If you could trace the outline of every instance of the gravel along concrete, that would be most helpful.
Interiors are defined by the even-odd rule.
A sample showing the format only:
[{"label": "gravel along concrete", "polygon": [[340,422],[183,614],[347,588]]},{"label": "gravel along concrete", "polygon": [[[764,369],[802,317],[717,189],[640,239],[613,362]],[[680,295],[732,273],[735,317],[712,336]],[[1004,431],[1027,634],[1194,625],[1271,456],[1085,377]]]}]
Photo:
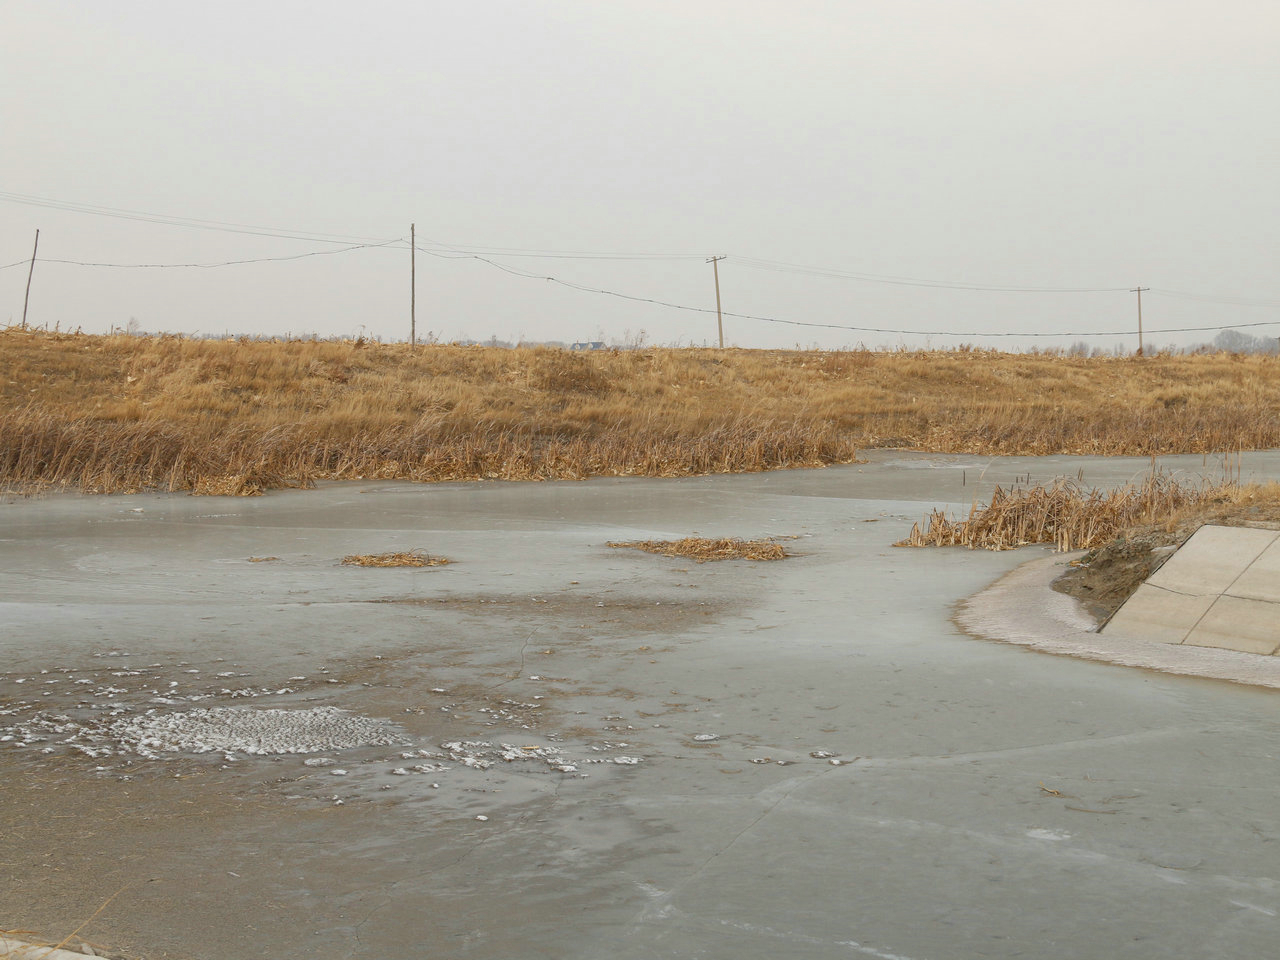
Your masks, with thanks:
[{"label": "gravel along concrete", "polygon": [[[1267,689],[1037,653],[967,635],[951,622],[957,604],[1045,551],[898,550],[890,546],[935,504],[964,508],[994,484],[1064,475],[1103,485],[1141,476],[1149,461],[1058,458],[1001,460],[880,453],[866,464],[823,470],[674,480],[600,479],[580,483],[444,485],[346,484],[239,499],[174,496],[7,498],[0,510],[0,927],[54,942],[73,932],[104,954],[148,958],[354,957],[775,958],[1245,957],[1271,955],[1280,939],[1278,698]],[[789,538],[786,560],[697,562],[607,547],[608,542],[690,537]],[[417,551],[450,558],[447,567],[344,567],[343,556]],[[1244,457],[1245,479],[1280,477],[1280,455]],[[1214,471],[1199,457],[1166,461],[1167,470]]]}]

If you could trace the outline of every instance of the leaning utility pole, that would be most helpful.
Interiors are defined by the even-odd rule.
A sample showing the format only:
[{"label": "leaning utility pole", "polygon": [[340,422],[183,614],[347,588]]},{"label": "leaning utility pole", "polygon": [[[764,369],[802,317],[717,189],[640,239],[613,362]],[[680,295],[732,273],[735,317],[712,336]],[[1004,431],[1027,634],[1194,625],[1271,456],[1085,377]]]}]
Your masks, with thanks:
[{"label": "leaning utility pole", "polygon": [[720,349],[724,349],[724,342],[720,291],[718,279],[718,261],[725,259],[725,256],[713,256],[706,261],[713,263],[713,271],[715,279],[715,285],[717,309],[717,317]]},{"label": "leaning utility pole", "polygon": [[1151,289],[1140,287],[1130,289],[1130,292],[1137,292],[1138,331],[1138,345],[1137,356],[1140,357],[1144,356],[1143,343],[1142,316],[1141,299],[1141,292]]},{"label": "leaning utility pole", "polygon": [[416,238],[415,234],[416,224],[411,224],[411,329],[410,342],[411,346],[416,345]]},{"label": "leaning utility pole", "polygon": [[30,288],[38,246],[39,230],[37,229],[35,235],[35,239],[24,300],[24,306],[22,318],[22,329],[25,330],[27,326],[27,314]]}]

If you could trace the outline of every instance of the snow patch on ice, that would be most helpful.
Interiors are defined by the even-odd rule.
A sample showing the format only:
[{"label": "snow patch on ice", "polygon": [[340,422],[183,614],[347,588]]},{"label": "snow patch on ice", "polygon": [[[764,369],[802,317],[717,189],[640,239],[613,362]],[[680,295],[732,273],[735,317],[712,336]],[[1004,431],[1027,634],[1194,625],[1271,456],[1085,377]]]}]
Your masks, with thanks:
[{"label": "snow patch on ice", "polygon": [[163,752],[205,753],[210,752],[241,752],[252,755],[275,754],[311,754],[357,747],[403,743],[404,739],[393,726],[384,721],[352,714],[334,707],[318,707],[305,710],[215,707],[172,713],[158,713],[118,720],[106,726],[101,733],[125,750],[145,755]]}]

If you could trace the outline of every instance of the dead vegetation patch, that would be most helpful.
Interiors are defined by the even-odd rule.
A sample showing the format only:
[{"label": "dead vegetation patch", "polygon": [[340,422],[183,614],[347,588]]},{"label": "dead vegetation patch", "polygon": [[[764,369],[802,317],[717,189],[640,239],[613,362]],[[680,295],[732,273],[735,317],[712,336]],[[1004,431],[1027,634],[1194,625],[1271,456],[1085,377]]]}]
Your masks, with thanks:
[{"label": "dead vegetation patch", "polygon": [[1140,525],[1123,530],[1113,539],[1090,551],[1053,583],[1054,589],[1079,599],[1100,622],[1109,618],[1147,578],[1204,524],[1280,529],[1280,483],[1241,485],[1224,491],[1224,495],[1207,501],[1160,523]]},{"label": "dead vegetation patch", "polygon": [[642,541],[608,542],[608,546],[614,548],[629,548],[670,557],[680,557],[692,559],[700,563],[733,559],[744,559],[756,561],[781,560],[791,555],[775,539],[745,540],[734,538],[711,538],[689,537],[673,541]]},{"label": "dead vegetation patch", "polygon": [[898,446],[939,452],[1002,455],[1148,455],[1280,448],[1280,358],[1230,355],[1083,358],[984,351],[809,351],[670,349],[594,351],[579,355],[552,349],[314,341],[193,340],[180,337],[91,336],[0,328],[0,486],[25,492],[55,485],[102,493],[163,489],[241,496],[328,479],[443,481],[571,479],[602,475],[672,477],[854,462],[859,448]]},{"label": "dead vegetation patch", "polygon": [[989,504],[974,503],[965,519],[954,518],[935,508],[921,525],[914,524],[910,534],[896,546],[964,546],[974,549],[1007,550],[1031,544],[1051,543],[1060,551],[1095,548],[1115,538],[1123,530],[1137,526],[1171,522],[1190,511],[1206,511],[1214,505],[1237,502],[1243,489],[1234,483],[1218,484],[1180,482],[1158,474],[1143,482],[1107,490],[1085,489],[1073,481],[1061,479],[1028,489],[996,487]]},{"label": "dead vegetation patch", "polygon": [[1143,483],[1105,491],[1083,488],[1065,479],[1029,489],[996,490],[989,505],[974,504],[967,518],[955,519],[936,509],[897,546],[965,546],[971,549],[1010,549],[1029,544],[1052,543],[1059,551],[1082,550],[1089,551],[1054,583],[1054,588],[1083,602],[1100,622],[1108,619],[1159,566],[1204,524],[1280,528],[1280,483],[1240,484],[1233,481],[1190,483],[1155,475]]},{"label": "dead vegetation patch", "polygon": [[419,550],[404,552],[392,552],[377,554],[356,554],[344,556],[341,562],[344,565],[352,565],[366,567],[431,567],[447,565],[453,561],[441,556],[433,556]]}]

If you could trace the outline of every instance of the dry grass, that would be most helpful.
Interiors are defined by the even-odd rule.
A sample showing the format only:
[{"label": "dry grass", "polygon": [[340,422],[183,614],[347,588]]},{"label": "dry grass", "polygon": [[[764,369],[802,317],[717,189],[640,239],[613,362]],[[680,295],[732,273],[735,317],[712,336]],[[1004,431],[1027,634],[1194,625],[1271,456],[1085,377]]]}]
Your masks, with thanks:
[{"label": "dry grass", "polygon": [[1280,484],[1180,483],[1158,475],[1139,485],[1129,485],[1107,491],[1092,489],[1086,491],[1073,482],[1060,480],[1046,486],[1006,491],[997,487],[988,505],[973,504],[967,519],[953,519],[936,509],[926,518],[923,530],[918,523],[898,546],[955,546],[999,550],[1040,543],[1052,543],[1060,551],[1097,548],[1138,527],[1164,526],[1170,529],[1212,522],[1251,522],[1268,523],[1280,520]]},{"label": "dry grass", "polygon": [[0,483],[24,491],[58,484],[89,492],[125,492],[156,488],[240,496],[324,479],[529,480],[614,475],[678,476],[850,463],[859,448],[891,446],[988,454],[1158,454],[1280,447],[1280,358],[1221,355],[1085,359],[959,350],[891,353],[664,349],[572,353],[557,349],[384,345],[355,341],[220,341],[60,334],[11,329],[0,331]]},{"label": "dry grass", "polygon": [[344,556],[341,562],[345,565],[353,565],[367,567],[420,567],[441,566],[449,564],[450,560],[444,557],[428,555],[424,552],[416,550],[407,552],[391,552],[379,554],[356,554]]},{"label": "dry grass", "polygon": [[630,548],[671,557],[691,558],[699,563],[732,559],[745,559],[757,561],[779,560],[791,555],[775,540],[745,540],[734,538],[715,539],[711,538],[689,537],[674,541],[643,541],[609,542],[608,546],[614,548]]},{"label": "dry grass", "polygon": [[31,931],[13,930],[0,930],[0,958],[16,957],[22,960],[35,960],[39,957],[46,957],[57,951],[63,951],[88,955],[101,955],[101,945],[95,944],[91,945],[87,939],[79,936],[82,930],[91,923],[123,892],[139,882],[135,880],[125,884],[103,902],[89,918],[81,922],[72,932],[55,943],[31,936]]}]

